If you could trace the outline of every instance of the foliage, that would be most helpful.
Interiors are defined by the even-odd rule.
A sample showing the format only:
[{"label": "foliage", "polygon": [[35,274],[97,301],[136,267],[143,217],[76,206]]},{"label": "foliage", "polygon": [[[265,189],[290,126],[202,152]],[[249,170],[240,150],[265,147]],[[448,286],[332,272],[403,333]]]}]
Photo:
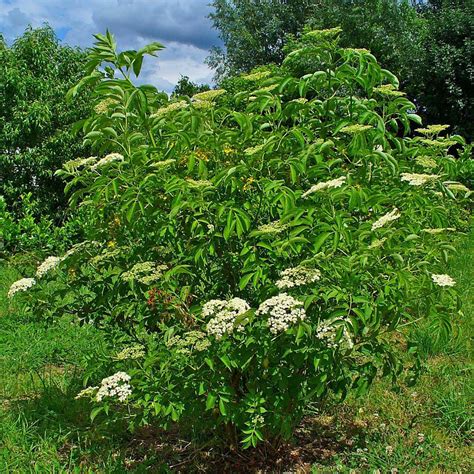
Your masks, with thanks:
[{"label": "foliage", "polygon": [[284,57],[282,48],[285,42],[285,37],[289,34],[297,34],[308,19],[314,7],[314,0],[290,0],[283,2],[279,0],[265,0],[258,2],[250,0],[214,0],[211,4],[215,10],[210,15],[214,27],[218,30],[225,47],[225,51],[218,47],[213,48],[207,62],[216,72],[216,77],[220,80],[226,77],[249,71],[256,66],[271,63],[280,64]]},{"label": "foliage", "polygon": [[90,111],[88,92],[85,88],[74,105],[66,105],[65,93],[83,74],[86,55],[82,51],[61,45],[50,26],[37,29],[29,29],[9,47],[4,43],[0,50],[0,174],[2,178],[0,184],[0,193],[5,199],[9,211],[19,216],[22,212],[20,196],[30,193],[37,204],[35,219],[43,215],[58,222],[63,219],[67,201],[64,195],[64,183],[54,173],[64,162],[87,153],[87,147],[83,147],[70,128],[71,124],[88,115]]},{"label": "foliage", "polygon": [[42,212],[38,208],[38,203],[32,200],[32,195],[29,193],[23,196],[19,196],[18,213],[15,215],[9,211],[4,198],[0,195],[0,257],[8,257],[23,252],[33,252],[40,255],[46,252],[60,252],[71,246],[73,242],[80,240],[82,234],[83,220],[87,218],[85,209],[70,214],[67,220],[60,226],[56,226],[53,220],[46,215],[38,219],[36,216]]},{"label": "foliage", "polygon": [[215,70],[218,79],[238,73],[250,71],[254,67],[272,62],[280,64],[284,56],[283,51],[289,36],[299,36],[305,24],[315,28],[342,27],[344,33],[341,44],[348,47],[367,48],[378,58],[382,66],[390,70],[401,78],[403,88],[415,102],[419,113],[429,121],[448,123],[454,126],[456,132],[472,138],[473,134],[472,123],[473,98],[471,88],[473,80],[472,61],[472,3],[458,0],[446,0],[422,2],[389,0],[315,0],[304,2],[284,2],[269,0],[262,2],[218,0],[212,3],[216,11],[210,15],[215,28],[219,30],[226,49],[213,51],[208,62]]},{"label": "foliage", "polygon": [[206,91],[210,89],[209,85],[205,84],[197,84],[192,82],[188,76],[181,76],[173,91],[173,96],[179,97],[184,96],[190,97],[197,93]]},{"label": "foliage", "polygon": [[[406,367],[403,351],[413,355],[417,348],[404,339],[406,326],[429,317],[435,334],[447,334],[458,305],[453,279],[444,274],[450,252],[449,234],[467,226],[464,205],[471,192],[455,180],[471,149],[460,136],[446,134],[447,126],[436,125],[418,129],[416,137],[406,137],[422,122],[391,72],[382,69],[368,51],[339,47],[339,30],[307,31],[276,73],[261,72],[241,78],[249,84],[232,98],[240,107],[232,110],[224,89],[196,94],[191,100],[170,101],[150,86],[135,86],[130,78],[145,54],[153,54],[162,47],[155,43],[141,50],[118,53],[112,35],[99,35],[89,57],[89,73],[71,92],[72,98],[84,84],[93,85],[102,108],[83,123],[86,144],[97,150],[99,157],[65,163],[63,175],[68,177],[72,203],[92,210],[85,231],[89,239],[59,258],[44,261],[32,290],[12,296],[50,320],[68,312],[105,330],[118,349],[114,358],[92,365],[88,381],[101,384],[83,392],[94,401],[93,418],[103,414],[128,417],[131,427],[152,423],[192,422],[196,431],[221,433],[230,445],[254,446],[265,439],[275,443],[291,436],[309,402],[320,404],[331,394],[342,400],[349,392],[362,397],[378,375],[395,382]],[[415,358],[407,375],[410,381],[419,367]],[[105,368],[111,376],[99,382]]]}]

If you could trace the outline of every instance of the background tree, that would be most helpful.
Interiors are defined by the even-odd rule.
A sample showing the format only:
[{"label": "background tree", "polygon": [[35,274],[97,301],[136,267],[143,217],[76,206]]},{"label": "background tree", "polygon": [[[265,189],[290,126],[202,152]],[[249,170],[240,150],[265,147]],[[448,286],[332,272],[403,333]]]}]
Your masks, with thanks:
[{"label": "background tree", "polygon": [[272,63],[280,64],[284,57],[283,48],[286,35],[298,33],[314,9],[314,0],[215,0],[211,3],[215,11],[210,14],[214,27],[218,29],[225,46],[225,51],[221,48],[213,48],[208,59],[208,64],[216,70],[216,75],[218,79],[250,70],[257,65]]},{"label": "background tree", "polygon": [[74,104],[66,104],[65,93],[83,74],[86,56],[81,50],[60,44],[54,32],[49,26],[37,29],[28,28],[10,47],[2,39],[0,49],[0,194],[4,196],[9,210],[20,214],[21,196],[30,192],[35,203],[36,214],[52,216],[58,222],[62,220],[66,202],[62,180],[53,174],[64,162],[79,156],[87,155],[88,151],[71,131],[71,125],[88,114],[90,107],[89,95],[86,89]]},{"label": "background tree", "polygon": [[198,93],[210,90],[210,86],[207,84],[197,84],[191,81],[189,77],[185,75],[181,75],[181,76],[173,91],[173,96],[186,96],[190,97],[197,93]]}]

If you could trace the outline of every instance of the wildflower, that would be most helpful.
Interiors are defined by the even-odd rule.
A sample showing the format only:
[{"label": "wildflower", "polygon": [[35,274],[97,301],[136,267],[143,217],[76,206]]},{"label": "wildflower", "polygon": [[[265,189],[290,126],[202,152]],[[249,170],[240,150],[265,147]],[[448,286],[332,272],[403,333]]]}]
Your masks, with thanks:
[{"label": "wildflower", "polygon": [[273,85],[266,86],[259,89],[253,92],[255,94],[260,93],[264,93],[271,92],[277,88],[278,88],[279,84],[271,84]]},{"label": "wildflower", "polygon": [[168,105],[164,107],[159,108],[155,113],[151,115],[151,118],[159,118],[171,112],[172,112],[185,108],[189,105],[187,101],[182,100],[182,101],[173,102]]},{"label": "wildflower", "polygon": [[47,258],[46,257],[45,261],[38,266],[36,273],[37,278],[41,278],[43,276],[48,272],[53,269],[57,267],[64,258],[65,257],[57,257],[51,256]]},{"label": "wildflower", "polygon": [[206,162],[209,161],[209,154],[202,150],[196,150],[195,153],[196,157]]},{"label": "wildflower", "polygon": [[163,169],[164,168],[170,166],[170,165],[175,163],[177,161],[174,159],[165,159],[167,160],[162,160],[154,162],[151,166],[152,166],[155,168]]},{"label": "wildflower", "polygon": [[313,30],[306,33],[305,33],[303,37],[307,39],[330,39],[335,37],[341,33],[342,32],[342,28],[338,27],[333,27],[335,28]]},{"label": "wildflower", "polygon": [[315,335],[317,339],[324,340],[329,348],[335,348],[337,345],[336,341],[337,331],[338,328],[332,324],[332,322],[327,321],[323,321],[318,324],[318,327]]},{"label": "wildflower", "polygon": [[235,151],[229,144],[225,144],[223,148],[223,153],[227,155],[235,152]]},{"label": "wildflower", "polygon": [[191,178],[186,178],[186,183],[192,188],[201,188],[212,187],[213,185],[212,181],[206,180],[195,180]]},{"label": "wildflower", "polygon": [[257,229],[258,232],[262,234],[278,234],[284,231],[288,228],[288,224],[284,224],[280,221],[273,221],[273,222],[259,226]]},{"label": "wildflower", "polygon": [[455,285],[456,283],[454,279],[448,275],[446,274],[432,274],[431,277],[434,283],[442,287],[447,287],[445,286],[451,287]]},{"label": "wildflower", "polygon": [[16,293],[21,291],[25,291],[30,288],[36,284],[36,280],[33,278],[22,278],[11,285],[7,295],[8,298],[12,298]]},{"label": "wildflower", "polygon": [[216,89],[212,90],[206,91],[193,95],[192,100],[195,101],[211,101],[222,95],[226,93],[226,89]]},{"label": "wildflower", "polygon": [[428,156],[424,155],[420,156],[416,156],[415,158],[415,162],[419,165],[425,168],[429,168],[432,169],[437,167],[438,165],[436,161],[432,158]]},{"label": "wildflower", "polygon": [[373,128],[373,127],[369,125],[355,124],[354,125],[350,125],[346,126],[341,129],[341,132],[349,134],[355,134],[364,132]]},{"label": "wildflower", "polygon": [[255,181],[255,178],[251,176],[252,177],[250,177],[246,179],[243,187],[243,191],[247,191],[251,189],[252,189],[252,185]]},{"label": "wildflower", "polygon": [[183,336],[178,335],[172,336],[166,343],[167,348],[175,348],[176,352],[177,352],[183,355],[190,355],[194,351],[201,352],[207,349],[211,344],[205,333],[200,331],[190,331],[181,335]]},{"label": "wildflower", "polygon": [[92,386],[84,389],[77,394],[75,398],[76,400],[82,398],[90,398],[95,397],[96,394],[99,388],[98,386]]},{"label": "wildflower", "polygon": [[443,138],[433,139],[416,137],[417,141],[418,141],[428,146],[436,147],[441,148],[447,148],[451,146],[455,145],[458,143],[454,140],[450,140]]},{"label": "wildflower", "polygon": [[420,128],[416,129],[417,132],[424,135],[429,136],[441,133],[442,131],[446,130],[451,126],[447,125],[430,125],[425,128]]},{"label": "wildflower", "polygon": [[384,226],[388,223],[397,219],[401,217],[401,215],[398,209],[394,208],[393,210],[383,216],[372,224],[372,231],[373,231]]},{"label": "wildflower", "polygon": [[297,300],[286,293],[280,293],[280,294],[264,301],[259,307],[256,312],[256,315],[269,315],[268,324],[271,334],[277,334],[286,331],[290,326],[300,321],[305,319],[306,315],[302,302]]},{"label": "wildflower", "polygon": [[193,107],[196,109],[205,110],[209,109],[213,107],[213,103],[211,101],[207,100],[196,100],[192,102]]},{"label": "wildflower", "polygon": [[378,93],[382,95],[390,96],[394,97],[398,97],[406,95],[404,92],[398,90],[397,87],[392,84],[385,84],[374,88],[373,90]]},{"label": "wildflower", "polygon": [[78,158],[71,160],[70,160],[65,163],[64,162],[63,168],[70,172],[75,172],[78,168],[87,166],[88,165],[97,161],[98,158],[95,156],[91,156],[87,158]]},{"label": "wildflower", "polygon": [[430,228],[422,229],[422,233],[423,232],[433,235],[436,235],[442,233],[446,231],[457,231],[455,230],[457,229],[448,227],[449,228]]},{"label": "wildflower", "polygon": [[265,78],[271,75],[271,72],[269,71],[260,71],[258,72],[257,72],[249,74],[242,76],[243,79],[249,81],[257,81]]},{"label": "wildflower", "polygon": [[207,226],[208,230],[210,233],[214,232],[215,228],[215,226],[214,225],[209,223]]},{"label": "wildflower", "polygon": [[376,239],[367,247],[371,250],[376,249],[382,247],[387,238],[383,237],[385,238],[380,239]]},{"label": "wildflower", "polygon": [[302,194],[302,197],[305,198],[309,195],[315,192],[327,189],[336,188],[340,187],[345,183],[347,179],[345,176],[341,176],[341,177],[331,180],[325,182],[321,182],[314,185],[308,190]]},{"label": "wildflower", "polygon": [[117,103],[116,99],[111,98],[107,98],[98,103],[94,108],[94,111],[98,114],[104,114],[108,111],[111,106]]},{"label": "wildflower", "polygon": [[389,456],[393,454],[394,450],[393,446],[387,445],[385,449],[387,455],[389,455]]},{"label": "wildflower", "polygon": [[239,331],[243,329],[243,326],[236,328],[236,318],[247,312],[251,308],[245,300],[235,297],[229,300],[210,300],[203,306],[202,313],[203,317],[213,316],[207,325],[207,333],[213,335],[219,340],[226,334],[231,334],[236,329]]},{"label": "wildflower", "polygon": [[418,433],[417,438],[418,441],[421,445],[425,440],[425,435],[422,433]]},{"label": "wildflower", "polygon": [[421,186],[433,181],[439,178],[439,175],[424,174],[410,173],[401,173],[401,181],[407,181],[409,185],[414,186]]},{"label": "wildflower", "polygon": [[144,284],[149,284],[158,280],[162,277],[164,272],[168,269],[167,265],[162,264],[158,264],[154,262],[147,261],[135,264],[129,271],[122,273],[121,278],[122,280],[130,282],[134,280]]},{"label": "wildflower", "polygon": [[121,351],[116,354],[114,358],[117,360],[130,360],[137,359],[141,358],[145,356],[145,350],[143,345],[138,344],[134,344],[134,345],[127,347]]},{"label": "wildflower", "polygon": [[291,100],[291,102],[299,103],[300,104],[304,104],[308,102],[308,99],[303,97],[299,98]]},{"label": "wildflower", "polygon": [[123,162],[124,160],[124,156],[119,153],[111,153],[106,156],[98,161],[92,166],[91,167],[92,170],[96,170],[98,168],[109,164],[113,162]]},{"label": "wildflower", "polygon": [[253,147],[249,147],[244,150],[244,154],[251,156],[263,150],[264,146],[264,144],[260,144]]},{"label": "wildflower", "polygon": [[123,372],[118,372],[113,375],[102,380],[97,392],[95,396],[96,401],[100,402],[107,397],[117,397],[120,402],[124,402],[132,393],[132,389],[129,383],[131,377],[127,373]]},{"label": "wildflower", "polygon": [[466,192],[464,193],[470,192],[470,189],[468,188],[464,185],[460,183],[452,182],[446,182],[444,183],[443,183],[446,187],[452,191],[453,191]]},{"label": "wildflower", "polygon": [[280,274],[280,279],[276,282],[276,286],[280,289],[286,289],[298,286],[306,285],[314,282],[320,280],[321,274],[319,270],[302,266],[284,269]]}]

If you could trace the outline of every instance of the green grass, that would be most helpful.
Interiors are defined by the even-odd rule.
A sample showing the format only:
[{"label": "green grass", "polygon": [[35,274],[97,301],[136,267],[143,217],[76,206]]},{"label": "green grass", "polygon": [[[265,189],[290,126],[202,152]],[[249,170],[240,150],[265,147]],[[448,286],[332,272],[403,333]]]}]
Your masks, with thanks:
[{"label": "green grass", "polygon": [[[90,326],[79,326],[72,317],[64,317],[51,327],[38,320],[27,320],[22,309],[5,298],[10,283],[21,276],[13,267],[2,264],[0,271],[0,473],[49,472],[106,473],[135,472],[169,472],[169,466],[175,462],[183,472],[205,471],[220,472],[219,460],[212,461],[210,453],[192,446],[191,456],[186,442],[170,435],[165,439],[153,431],[145,430],[132,436],[121,427],[92,424],[89,417],[90,408],[85,401],[73,399],[82,386],[82,371],[85,355],[94,356],[107,350],[101,334]],[[310,414],[298,431],[291,453],[303,472],[380,472],[453,472],[474,472],[473,453],[471,446],[473,428],[472,405],[473,399],[472,350],[470,337],[473,333],[474,295],[474,231],[461,244],[449,271],[458,283],[463,302],[462,314],[456,316],[454,336],[448,340],[436,339],[428,325],[413,329],[413,336],[418,342],[423,358],[423,375],[414,387],[402,386],[397,392],[385,381],[379,381],[364,400],[349,399],[341,406],[328,406],[324,413]],[[243,466],[252,465],[248,457]]]}]

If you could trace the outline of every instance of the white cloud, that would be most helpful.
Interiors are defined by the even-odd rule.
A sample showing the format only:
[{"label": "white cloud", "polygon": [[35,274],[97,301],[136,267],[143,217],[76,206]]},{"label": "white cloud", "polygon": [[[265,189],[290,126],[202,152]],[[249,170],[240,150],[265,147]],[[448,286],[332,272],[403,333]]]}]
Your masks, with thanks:
[{"label": "white cloud", "polygon": [[94,33],[104,32],[107,27],[116,37],[120,49],[138,48],[151,41],[159,41],[165,45],[166,49],[159,53],[158,59],[154,58],[149,59],[144,66],[141,81],[152,83],[169,91],[181,75],[187,75],[195,82],[211,82],[212,72],[203,62],[211,46],[219,43],[216,32],[211,28],[211,24],[207,16],[210,10],[207,0],[90,0],[86,2],[82,0],[0,0],[0,30],[9,42],[19,35],[30,24],[35,28],[47,22],[56,30],[64,42],[86,48],[92,44]]}]

